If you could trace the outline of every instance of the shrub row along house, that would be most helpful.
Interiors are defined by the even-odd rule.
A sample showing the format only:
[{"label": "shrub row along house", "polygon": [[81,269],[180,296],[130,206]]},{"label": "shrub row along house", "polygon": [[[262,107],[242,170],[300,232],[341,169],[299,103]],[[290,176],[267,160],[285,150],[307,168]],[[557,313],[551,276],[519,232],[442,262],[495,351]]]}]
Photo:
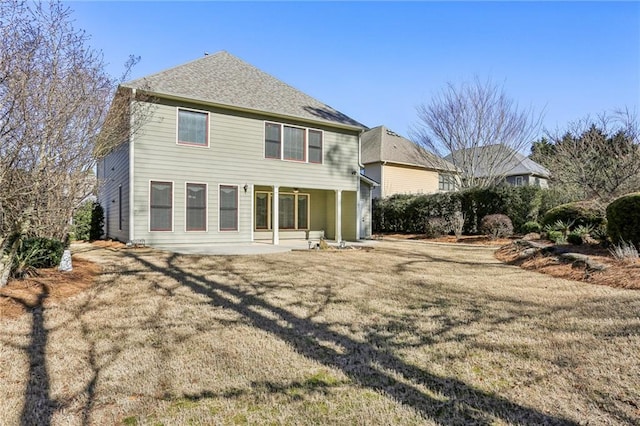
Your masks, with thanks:
[{"label": "shrub row along house", "polygon": [[[325,104],[297,90],[226,52],[220,52],[150,76],[123,84],[119,89],[121,99],[129,99],[128,112],[122,118],[108,117],[104,132],[110,132],[109,126],[130,125],[127,136],[102,155],[98,162],[99,200],[105,211],[105,236],[123,241],[144,240],[147,244],[158,247],[168,247],[247,242],[263,240],[278,244],[281,238],[318,238],[322,236],[339,241],[371,237],[371,187],[377,183],[361,174],[360,136],[365,126]],[[142,103],[151,108],[140,109]]]}]

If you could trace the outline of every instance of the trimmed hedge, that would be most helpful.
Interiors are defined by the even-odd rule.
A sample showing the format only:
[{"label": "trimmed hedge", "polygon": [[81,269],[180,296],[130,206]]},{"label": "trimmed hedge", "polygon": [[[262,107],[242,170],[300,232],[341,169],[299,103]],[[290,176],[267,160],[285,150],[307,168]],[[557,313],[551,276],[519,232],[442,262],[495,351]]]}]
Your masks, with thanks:
[{"label": "trimmed hedge", "polygon": [[373,205],[373,230],[378,233],[383,232],[412,233],[428,234],[433,230],[428,221],[432,218],[444,218],[449,221],[458,213],[463,213],[465,220],[463,231],[466,235],[479,233],[480,221],[483,217],[493,214],[504,214],[510,218],[516,231],[526,233],[525,223],[538,220],[554,200],[563,199],[557,191],[537,188],[532,186],[516,187],[503,185],[489,188],[423,195],[396,195],[383,199],[375,199]]},{"label": "trimmed hedge", "polygon": [[633,243],[636,247],[640,246],[640,192],[625,195],[619,198],[610,203],[606,210],[607,226],[607,232],[609,236],[614,243],[619,243],[623,241],[629,243]]}]

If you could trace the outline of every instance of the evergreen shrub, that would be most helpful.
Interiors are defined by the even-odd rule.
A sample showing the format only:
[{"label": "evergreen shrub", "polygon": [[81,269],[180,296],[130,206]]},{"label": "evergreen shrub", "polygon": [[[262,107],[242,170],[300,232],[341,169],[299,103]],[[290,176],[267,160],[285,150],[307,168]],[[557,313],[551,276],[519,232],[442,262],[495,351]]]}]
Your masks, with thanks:
[{"label": "evergreen shrub", "polygon": [[606,210],[607,226],[607,232],[614,244],[625,242],[633,244],[636,248],[640,246],[640,192],[633,193],[620,197],[609,204]]}]

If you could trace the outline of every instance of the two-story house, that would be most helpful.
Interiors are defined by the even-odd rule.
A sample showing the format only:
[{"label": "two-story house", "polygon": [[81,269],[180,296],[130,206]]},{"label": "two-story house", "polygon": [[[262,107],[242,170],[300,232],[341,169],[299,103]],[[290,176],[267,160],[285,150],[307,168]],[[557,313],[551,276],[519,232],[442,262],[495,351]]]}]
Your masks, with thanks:
[{"label": "two-story house", "polygon": [[382,198],[397,194],[426,194],[457,190],[459,181],[458,173],[454,165],[426,150],[422,147],[383,126],[378,126],[364,132],[362,136],[362,162],[364,166],[364,173],[380,184],[372,190],[373,198]]},{"label": "two-story house", "polygon": [[[119,91],[130,95],[128,134],[98,160],[99,200],[105,211],[105,236],[122,241],[143,240],[151,246],[168,247],[249,242],[263,240],[278,244],[280,239],[320,237],[337,240],[353,240],[370,236],[370,186],[376,183],[360,175],[360,135],[365,127],[349,117],[226,52],[221,52],[121,85]],[[110,131],[108,118],[104,132]]]}]

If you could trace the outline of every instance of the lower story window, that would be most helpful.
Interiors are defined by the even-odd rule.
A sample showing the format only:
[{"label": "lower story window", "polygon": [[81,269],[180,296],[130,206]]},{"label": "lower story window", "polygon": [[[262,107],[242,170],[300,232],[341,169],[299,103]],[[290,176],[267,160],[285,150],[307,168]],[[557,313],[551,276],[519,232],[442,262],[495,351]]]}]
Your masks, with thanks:
[{"label": "lower story window", "polygon": [[455,176],[448,174],[439,174],[439,190],[442,191],[453,191],[455,190],[457,186],[457,182]]},{"label": "lower story window", "polygon": [[207,191],[207,184],[202,184],[186,183],[186,231],[206,231],[207,203],[206,205]]},{"label": "lower story window", "polygon": [[150,181],[150,231],[172,231],[172,225],[173,191],[173,182]]},{"label": "lower story window", "polygon": [[238,186],[228,185],[221,185],[219,195],[219,229],[222,231],[238,231]]},{"label": "lower story window", "polygon": [[[305,230],[309,229],[309,195],[296,193],[279,193],[278,215],[279,229],[300,230]],[[273,224],[271,212],[272,212],[273,193],[267,192],[256,192],[255,205],[255,226],[256,230],[271,230]]]}]

